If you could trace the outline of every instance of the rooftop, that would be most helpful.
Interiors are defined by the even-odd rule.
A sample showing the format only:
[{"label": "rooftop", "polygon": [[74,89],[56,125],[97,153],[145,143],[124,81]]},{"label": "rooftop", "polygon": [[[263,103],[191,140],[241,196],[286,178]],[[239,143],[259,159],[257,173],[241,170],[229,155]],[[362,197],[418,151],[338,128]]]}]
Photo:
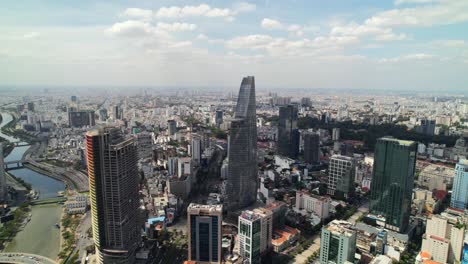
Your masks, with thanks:
[{"label": "rooftop", "polygon": [[215,213],[222,214],[222,205],[218,204],[214,205],[209,205],[192,203],[188,206],[187,210],[189,213],[196,214],[201,212],[206,213]]},{"label": "rooftop", "polygon": [[384,138],[380,138],[379,140],[383,140],[388,141],[395,142],[401,145],[406,146],[410,146],[415,143],[414,141],[406,140],[402,140],[391,137],[382,137]]},{"label": "rooftop", "polygon": [[333,233],[334,234],[349,236],[351,236],[354,232],[355,234],[355,229],[352,223],[346,221],[340,220],[334,220],[328,224],[325,228],[327,230]]}]

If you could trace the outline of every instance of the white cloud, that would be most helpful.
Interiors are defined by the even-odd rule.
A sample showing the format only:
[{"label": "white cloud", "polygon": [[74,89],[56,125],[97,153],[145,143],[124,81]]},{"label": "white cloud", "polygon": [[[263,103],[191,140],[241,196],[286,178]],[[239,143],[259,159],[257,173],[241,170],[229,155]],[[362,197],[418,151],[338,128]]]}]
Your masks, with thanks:
[{"label": "white cloud", "polygon": [[301,37],[304,35],[304,31],[316,31],[320,28],[314,26],[304,27],[300,25],[296,24],[293,24],[287,25],[277,20],[268,18],[264,18],[261,22],[261,27],[268,30],[283,30],[287,31],[292,35],[290,36]]},{"label": "white cloud", "polygon": [[157,23],[156,29],[158,29],[169,32],[173,32],[192,31],[194,30],[198,27],[194,24],[184,23],[175,22],[177,23],[164,23],[161,22]]},{"label": "white cloud", "polygon": [[36,38],[40,36],[40,33],[38,32],[30,32],[25,34],[21,37],[24,39],[31,39]]},{"label": "white cloud", "polygon": [[439,41],[435,41],[432,43],[436,46],[439,46],[451,48],[455,48],[464,47],[467,43],[466,41],[462,40],[437,40]]},{"label": "white cloud", "polygon": [[201,34],[197,35],[196,39],[200,41],[205,41],[210,44],[220,44],[224,43],[224,39],[214,39],[210,38],[204,34]]},{"label": "white cloud", "polygon": [[256,10],[256,5],[251,3],[245,2],[241,2],[239,3],[234,5],[234,7],[233,7],[236,12],[252,12]]},{"label": "white cloud", "polygon": [[440,0],[396,0],[395,3],[395,5],[410,4],[424,4],[436,2],[440,2]]},{"label": "white cloud", "polygon": [[468,21],[468,1],[462,0],[443,0],[439,3],[434,5],[427,5],[410,8],[396,9],[381,12],[366,20],[364,24],[368,26],[381,27],[406,26],[407,27],[425,27],[435,25],[445,25],[464,22]]},{"label": "white cloud", "polygon": [[145,20],[149,20],[153,16],[153,12],[154,11],[145,9],[137,8],[128,8],[123,12],[123,16],[132,18],[136,18],[136,19],[140,18]]},{"label": "white cloud", "polygon": [[381,63],[393,63],[407,61],[416,61],[427,60],[436,58],[437,57],[431,54],[421,53],[415,53],[413,54],[409,54],[401,56],[399,56],[391,58],[383,58],[378,61]]},{"label": "white cloud", "polygon": [[261,22],[261,24],[262,28],[270,30],[276,30],[283,29],[284,27],[284,26],[280,21],[273,19],[268,18],[264,18]]},{"label": "white cloud", "polygon": [[273,41],[273,37],[272,37],[268,35],[263,35],[257,34],[255,35],[240,36],[232,39],[227,42],[226,45],[229,49],[242,49],[246,48],[251,49],[256,49],[264,47],[269,43]]},{"label": "white cloud", "polygon": [[397,41],[406,40],[410,38],[405,34],[403,33],[399,34],[391,33],[391,32],[389,33],[381,34],[376,36],[375,39],[378,41]]},{"label": "white cloud", "polygon": [[116,23],[109,29],[107,30],[112,34],[117,36],[130,37],[143,37],[148,35],[152,33],[153,29],[149,23],[141,21],[133,20],[129,20],[124,22]]},{"label": "white cloud", "polygon": [[180,6],[162,7],[156,11],[156,18],[165,18],[169,19],[189,17],[198,17],[223,18],[228,21],[232,21],[237,14],[244,12],[250,12],[256,10],[256,5],[245,2],[241,2],[234,6],[234,9],[226,8],[218,8],[212,7],[207,4],[201,4],[197,6]]},{"label": "white cloud", "polygon": [[226,42],[226,48],[231,49],[259,51],[263,51],[272,56],[278,57],[279,56],[308,56],[326,52],[334,52],[341,49],[346,46],[354,44],[358,42],[358,38],[351,36],[341,36],[319,37],[312,39],[290,40],[283,38],[277,38],[267,35],[248,35],[246,36],[242,36],[236,37]]}]

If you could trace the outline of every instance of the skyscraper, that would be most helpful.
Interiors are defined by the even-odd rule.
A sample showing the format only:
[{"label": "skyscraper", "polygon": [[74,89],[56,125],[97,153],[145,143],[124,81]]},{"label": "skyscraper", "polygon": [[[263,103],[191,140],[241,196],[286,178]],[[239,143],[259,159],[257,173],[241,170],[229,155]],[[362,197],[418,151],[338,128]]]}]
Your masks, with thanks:
[{"label": "skyscraper", "polygon": [[117,120],[122,118],[121,115],[120,107],[117,104],[116,106],[115,104],[113,113],[114,115],[114,120]]},{"label": "skyscraper", "polygon": [[455,177],[453,187],[452,189],[451,206],[452,207],[463,210],[468,208],[468,160],[465,159],[460,161],[455,168]]},{"label": "skyscraper", "polygon": [[175,120],[168,120],[167,123],[168,130],[168,134],[169,136],[173,136],[177,131],[177,124]]},{"label": "skyscraper", "polygon": [[138,189],[137,146],[134,138],[124,138],[119,129],[107,127],[88,131],[86,135],[86,145],[92,220],[93,236],[99,263],[133,263],[135,258],[134,254],[139,242],[138,210],[139,204]]},{"label": "skyscraper", "polygon": [[215,121],[216,127],[218,127],[219,128],[223,122],[223,111],[221,110],[216,110],[215,117]]},{"label": "skyscraper", "polygon": [[320,145],[319,135],[315,133],[306,131],[303,135],[304,143],[304,162],[312,164],[316,164],[320,162],[320,154],[319,143]]},{"label": "skyscraper", "polygon": [[411,208],[412,190],[413,190],[417,148],[417,143],[410,141],[397,139],[389,137],[385,137],[377,140],[374,157],[373,174],[371,189],[370,212],[375,215],[379,215],[385,218],[385,227],[398,232],[404,232],[408,226]]},{"label": "skyscraper", "polygon": [[334,220],[326,226],[322,228],[321,240],[320,245],[320,264],[327,264],[331,263],[342,264],[348,261],[354,262],[354,257],[356,249],[356,231],[350,223],[345,221],[338,220]]},{"label": "skyscraper", "polygon": [[355,166],[355,162],[354,158],[338,155],[333,155],[330,160],[327,190],[329,195],[343,195],[343,197],[349,197],[354,191]]},{"label": "skyscraper", "polygon": [[300,136],[297,127],[298,110],[296,106],[292,105],[285,106],[281,106],[279,109],[278,139],[278,153],[293,159],[297,157],[299,150],[299,140]]},{"label": "skyscraper", "polygon": [[6,177],[4,165],[3,146],[2,142],[1,144],[0,142],[0,201],[7,199],[7,192]]},{"label": "skyscraper", "polygon": [[222,205],[203,205],[191,203],[187,208],[188,248],[188,261],[195,261],[198,263],[221,263],[222,258],[221,254],[222,236]]},{"label": "skyscraper", "polygon": [[333,128],[332,131],[332,140],[335,141],[339,141],[340,139],[340,128]]},{"label": "skyscraper", "polygon": [[196,134],[192,134],[192,138],[191,151],[192,160],[197,164],[200,164],[201,158],[202,150],[201,146],[202,144],[200,136]]},{"label": "skyscraper", "polygon": [[234,118],[231,123],[228,150],[229,159],[228,176],[226,187],[227,203],[229,210],[234,210],[248,206],[256,201],[257,193],[257,139],[256,116],[255,87],[255,82],[253,76],[243,78],[240,88],[239,95],[235,111]]}]

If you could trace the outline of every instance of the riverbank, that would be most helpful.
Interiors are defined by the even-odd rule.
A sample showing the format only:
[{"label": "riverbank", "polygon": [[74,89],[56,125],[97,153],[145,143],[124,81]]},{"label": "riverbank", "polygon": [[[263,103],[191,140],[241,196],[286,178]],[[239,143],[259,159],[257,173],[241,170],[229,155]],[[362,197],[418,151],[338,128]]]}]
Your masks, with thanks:
[{"label": "riverbank", "polygon": [[5,223],[0,229],[0,248],[3,249],[6,243],[7,244],[14,239],[18,232],[20,232],[27,224],[30,218],[27,218],[31,208],[25,203],[20,206],[12,213],[13,219]]},{"label": "riverbank", "polygon": [[[3,251],[8,252],[20,252],[29,253],[46,256],[52,259],[56,259],[60,249],[60,230],[54,225],[61,222],[61,213],[63,206],[56,204],[28,206],[31,210],[31,220],[28,221],[21,225],[21,230],[17,229],[17,233],[11,233],[10,242]],[[9,185],[23,190],[18,193],[27,193],[26,187],[31,188],[39,193],[39,199],[45,199],[57,197],[59,191],[65,190],[65,186],[61,179],[55,178],[42,171],[33,170],[31,168],[21,168],[13,170],[9,170],[7,174],[7,180]],[[28,146],[23,146],[15,147],[14,144],[21,141],[32,142],[38,142],[35,136],[15,129],[17,120],[10,114],[6,113],[0,114],[1,118],[0,128],[0,137],[8,141],[13,146],[11,152],[5,157],[5,161],[12,161],[21,160],[29,153],[35,150]],[[17,200],[10,205],[15,206],[21,198],[12,193],[12,197]],[[20,214],[19,208],[15,210],[14,214]],[[14,221],[5,223],[5,225],[12,225]],[[21,201],[27,198],[22,195]]]}]

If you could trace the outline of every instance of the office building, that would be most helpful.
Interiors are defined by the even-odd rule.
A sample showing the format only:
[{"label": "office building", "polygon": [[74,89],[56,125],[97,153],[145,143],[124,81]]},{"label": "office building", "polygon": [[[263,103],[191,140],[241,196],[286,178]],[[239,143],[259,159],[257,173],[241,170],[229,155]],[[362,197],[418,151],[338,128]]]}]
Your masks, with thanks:
[{"label": "office building", "polygon": [[416,127],[416,131],[423,134],[433,136],[435,132],[435,127],[436,123],[435,120],[422,119],[421,121],[420,119],[420,125]]},{"label": "office building", "polygon": [[303,211],[309,214],[312,213],[318,217],[322,220],[328,218],[331,201],[330,197],[311,194],[305,191],[296,191],[296,202],[295,209],[298,211]]},{"label": "office building", "polygon": [[272,249],[273,218],[272,213],[269,209],[255,209],[252,211],[243,211],[239,217],[239,255],[244,258],[245,263],[252,264],[261,263],[261,256]]},{"label": "office building", "polygon": [[330,160],[328,174],[328,180],[327,191],[329,195],[331,195],[348,198],[354,193],[355,189],[354,185],[355,171],[355,159],[350,157],[338,155],[333,155]]},{"label": "office building", "polygon": [[455,168],[455,177],[452,190],[451,207],[463,210],[468,208],[468,160],[465,159],[460,161]]},{"label": "office building", "polygon": [[201,139],[198,135],[194,134],[192,136],[191,152],[192,160],[193,160],[195,164],[200,164],[201,160],[202,148],[202,143]]},{"label": "office building", "polygon": [[221,263],[222,261],[221,251],[222,241],[222,205],[204,205],[191,203],[187,209],[187,223],[188,245],[188,260],[203,264],[206,263]]},{"label": "office building", "polygon": [[168,135],[171,136],[175,135],[175,134],[177,131],[177,124],[175,120],[168,120],[167,123],[168,131]]},{"label": "office building", "polygon": [[278,152],[279,154],[293,159],[297,158],[299,151],[299,142],[300,136],[297,127],[298,110],[296,106],[292,105],[288,105],[286,106],[281,106],[279,109],[278,139]]},{"label": "office building", "polygon": [[108,113],[107,109],[103,109],[105,108],[99,110],[99,117],[100,121],[104,121],[103,122],[107,120],[108,118]]},{"label": "office building", "polygon": [[215,123],[216,127],[220,128],[220,127],[223,122],[223,111],[221,110],[216,110],[215,117]]},{"label": "office building", "polygon": [[303,97],[302,99],[301,97],[301,105],[304,107],[310,107],[312,106],[311,99],[307,97]]},{"label": "office building", "polygon": [[391,230],[399,232],[405,232],[409,222],[411,208],[417,150],[417,143],[410,141],[397,139],[389,137],[385,137],[377,140],[374,157],[373,172],[373,176],[371,186],[370,213],[377,216],[385,222],[385,227]]},{"label": "office building", "polygon": [[453,263],[461,261],[463,247],[463,243],[465,235],[465,227],[458,222],[458,219],[439,215],[433,215],[427,219],[426,230],[423,239],[421,251],[431,252],[433,260],[443,263]]},{"label": "office building", "polygon": [[314,164],[318,164],[320,161],[320,142],[319,135],[315,133],[311,132],[305,132],[304,134],[303,132],[304,148],[304,161],[307,163]]},{"label": "office building", "polygon": [[115,120],[117,120],[122,119],[121,112],[122,114],[120,107],[117,105],[115,105],[113,109],[114,119]]},{"label": "office building", "polygon": [[332,131],[332,140],[335,141],[339,141],[340,139],[340,128],[333,128]]},{"label": "office building", "polygon": [[35,110],[35,106],[34,102],[28,102],[27,104],[27,108],[29,112],[34,112]]},{"label": "office building", "polygon": [[241,84],[237,103],[229,134],[228,153],[229,164],[228,171],[228,177],[226,187],[227,202],[229,210],[236,210],[250,205],[256,201],[258,185],[257,164],[257,139],[256,116],[255,87],[254,76],[244,77]]},{"label": "office building", "polygon": [[138,221],[139,199],[139,177],[137,165],[137,146],[134,138],[124,138],[119,129],[107,127],[88,131],[86,135],[86,145],[92,222],[93,238],[99,263],[133,263],[135,259],[135,251],[140,240],[140,230]]},{"label": "office building", "polygon": [[95,118],[94,111],[70,111],[68,112],[69,122],[69,126],[72,127],[81,127],[90,126],[90,127],[95,125]]},{"label": "office building", "polygon": [[153,154],[152,148],[153,142],[152,138],[152,134],[147,132],[141,132],[143,133],[138,133],[136,136],[137,140],[138,152],[138,159],[152,158],[152,152]]},{"label": "office building", "polygon": [[343,264],[348,261],[354,264],[354,257],[356,249],[356,232],[354,228],[351,223],[345,221],[339,220],[334,220],[326,226],[322,228],[321,240],[320,245],[320,264],[327,264],[331,263],[338,264]]},{"label": "office building", "polygon": [[6,175],[4,165],[3,145],[3,143],[0,143],[0,201],[4,201],[8,199],[8,195],[6,179]]}]

